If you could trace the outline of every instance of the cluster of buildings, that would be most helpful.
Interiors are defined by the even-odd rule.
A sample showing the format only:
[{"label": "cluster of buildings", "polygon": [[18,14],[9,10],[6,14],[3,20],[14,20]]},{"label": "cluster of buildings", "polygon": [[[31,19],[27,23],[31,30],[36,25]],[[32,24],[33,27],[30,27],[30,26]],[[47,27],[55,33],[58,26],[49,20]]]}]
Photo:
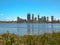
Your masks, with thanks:
[{"label": "cluster of buildings", "polygon": [[54,16],[51,16],[51,18],[45,16],[41,17],[40,16],[39,14],[37,17],[34,17],[34,14],[32,14],[32,17],[30,13],[27,14],[27,19],[23,19],[19,17],[17,17],[17,22],[20,23],[25,23],[23,22],[28,23],[60,23],[60,21],[55,19],[54,20]]}]

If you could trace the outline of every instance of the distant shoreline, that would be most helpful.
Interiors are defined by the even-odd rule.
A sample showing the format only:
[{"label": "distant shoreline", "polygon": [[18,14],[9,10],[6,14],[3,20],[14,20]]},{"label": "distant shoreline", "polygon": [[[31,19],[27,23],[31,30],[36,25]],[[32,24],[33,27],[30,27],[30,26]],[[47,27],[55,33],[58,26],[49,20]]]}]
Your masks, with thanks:
[{"label": "distant shoreline", "polygon": [[[24,23],[26,22],[20,23],[20,21],[19,24],[55,24],[53,23]],[[4,23],[8,24],[9,23],[18,23],[18,22],[0,22],[0,24]],[[60,24],[60,23],[54,23],[56,24]]]},{"label": "distant shoreline", "polygon": [[37,25],[37,23],[41,24],[42,23],[50,24],[51,23],[60,23],[60,22],[24,22],[12,21],[0,21],[0,23],[33,23],[31,24],[36,23]]}]

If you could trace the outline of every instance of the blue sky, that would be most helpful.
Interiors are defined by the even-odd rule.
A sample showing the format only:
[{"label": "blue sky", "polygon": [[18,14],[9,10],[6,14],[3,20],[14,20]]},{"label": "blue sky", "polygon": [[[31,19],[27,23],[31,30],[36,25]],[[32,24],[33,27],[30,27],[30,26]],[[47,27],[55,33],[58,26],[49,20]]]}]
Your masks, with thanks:
[{"label": "blue sky", "polygon": [[36,18],[39,13],[40,15],[41,16],[50,16],[48,17],[52,16],[55,16],[55,18],[60,18],[60,0],[0,0],[0,20],[16,20],[17,15],[18,16],[24,19],[26,19],[27,15],[27,13],[31,13],[32,14],[33,13]]}]

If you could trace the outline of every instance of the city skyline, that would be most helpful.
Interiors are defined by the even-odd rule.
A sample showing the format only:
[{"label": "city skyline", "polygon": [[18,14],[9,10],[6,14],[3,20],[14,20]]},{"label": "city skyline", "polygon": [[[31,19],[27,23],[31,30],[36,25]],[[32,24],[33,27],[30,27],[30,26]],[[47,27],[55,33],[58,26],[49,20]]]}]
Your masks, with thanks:
[{"label": "city skyline", "polygon": [[34,14],[34,15],[36,18],[38,14],[41,16],[49,16],[47,17],[53,16],[57,19],[60,19],[60,15],[59,17],[60,13],[60,5],[59,7],[60,3],[60,0],[0,0],[0,20],[16,20],[16,17],[20,17],[21,18],[26,19],[27,12],[28,13]]},{"label": "city skyline", "polygon": [[17,23],[60,23],[60,19],[57,20],[54,16],[49,17],[47,16],[43,16],[37,15],[37,17],[34,16],[34,14],[27,13],[26,19],[25,19],[18,17],[17,18]]}]

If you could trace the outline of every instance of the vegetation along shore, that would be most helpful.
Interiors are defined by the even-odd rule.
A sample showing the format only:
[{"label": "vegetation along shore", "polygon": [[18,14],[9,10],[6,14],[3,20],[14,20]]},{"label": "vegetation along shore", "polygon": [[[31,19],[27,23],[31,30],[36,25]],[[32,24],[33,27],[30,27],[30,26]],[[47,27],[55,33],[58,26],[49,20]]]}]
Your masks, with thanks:
[{"label": "vegetation along shore", "polygon": [[8,33],[0,34],[0,45],[60,45],[60,32],[47,33],[46,33],[39,35],[25,35],[21,36],[14,34],[10,34],[12,33],[6,32]]}]

